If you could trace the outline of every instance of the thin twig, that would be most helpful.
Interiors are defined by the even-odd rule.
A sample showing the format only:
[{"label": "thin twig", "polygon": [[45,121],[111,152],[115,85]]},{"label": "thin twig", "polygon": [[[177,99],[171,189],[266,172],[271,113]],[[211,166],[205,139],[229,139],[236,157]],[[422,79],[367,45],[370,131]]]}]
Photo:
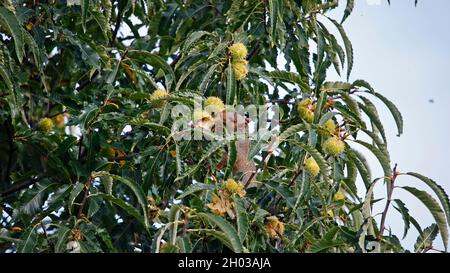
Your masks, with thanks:
[{"label": "thin twig", "polygon": [[397,171],[397,165],[396,163],[393,170],[393,174],[390,179],[390,185],[389,189],[388,196],[384,210],[382,214],[378,238],[378,241],[381,241],[383,237],[383,233],[385,229],[385,223],[387,215],[388,210],[390,206],[390,204],[392,200],[392,196],[394,188],[394,184],[397,177],[399,173]]}]

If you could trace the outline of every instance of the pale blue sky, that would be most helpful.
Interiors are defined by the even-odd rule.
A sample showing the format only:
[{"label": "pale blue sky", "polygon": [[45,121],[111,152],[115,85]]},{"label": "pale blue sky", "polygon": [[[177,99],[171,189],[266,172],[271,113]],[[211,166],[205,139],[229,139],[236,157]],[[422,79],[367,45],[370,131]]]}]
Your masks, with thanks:
[{"label": "pale blue sky", "polygon": [[[353,44],[355,64],[351,80],[362,79],[368,80],[376,90],[390,99],[398,106],[404,117],[404,133],[400,138],[396,136],[395,124],[388,111],[382,104],[378,104],[388,137],[388,144],[393,163],[398,163],[400,172],[413,171],[421,173],[434,179],[450,193],[449,159],[450,149],[449,143],[450,129],[450,87],[448,83],[450,58],[449,46],[450,40],[450,16],[450,0],[420,0],[416,9],[413,0],[393,0],[390,7],[382,0],[380,5],[369,5],[371,1],[357,0],[354,12],[344,24],[347,33]],[[424,228],[432,222],[432,218],[423,205],[404,191],[397,189],[393,197],[403,199],[412,213]],[[401,218],[395,210],[391,209],[387,219],[388,224],[399,237],[403,234],[403,224]],[[408,185],[428,189],[419,182],[410,177],[401,177],[398,181],[398,185]],[[402,242],[411,250],[418,233],[413,232]],[[374,176],[381,176],[382,172],[375,158],[370,156]],[[376,207],[375,213],[381,212],[384,202]],[[385,188],[381,186],[377,192],[378,196],[382,195]],[[442,243],[437,243],[436,247],[442,249]],[[435,103],[430,103],[431,98]]]}]

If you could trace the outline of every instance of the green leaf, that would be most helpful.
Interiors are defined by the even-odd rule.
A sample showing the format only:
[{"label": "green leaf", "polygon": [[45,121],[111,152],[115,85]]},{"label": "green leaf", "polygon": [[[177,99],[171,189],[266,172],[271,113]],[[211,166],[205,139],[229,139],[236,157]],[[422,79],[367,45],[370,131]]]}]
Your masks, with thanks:
[{"label": "green leaf", "polygon": [[306,126],[302,123],[298,124],[297,124],[290,127],[281,133],[278,137],[279,143],[280,143],[287,139],[298,132],[306,130]]},{"label": "green leaf", "polygon": [[449,235],[448,230],[445,213],[444,213],[439,205],[435,199],[431,195],[424,191],[422,191],[412,187],[405,186],[401,187],[416,197],[426,206],[433,216],[440,231],[444,246],[447,251],[448,239]]},{"label": "green leaf", "polygon": [[362,145],[368,149],[376,156],[382,167],[384,172],[385,177],[390,177],[391,175],[390,160],[388,156],[382,151],[376,147],[375,146],[363,141],[357,140],[355,140],[355,142]]},{"label": "green leaf", "polygon": [[327,162],[321,153],[314,148],[304,143],[294,140],[289,142],[293,143],[293,144],[298,146],[307,152],[316,161],[320,168],[320,172],[325,178],[328,174],[328,171],[330,168]]},{"label": "green leaf", "polygon": [[295,207],[295,198],[293,192],[285,185],[281,183],[270,181],[263,181],[263,184],[271,190],[277,192],[288,205],[288,206],[292,208]]},{"label": "green leaf", "polygon": [[117,249],[115,247],[112,242],[111,237],[107,230],[103,229],[101,229],[97,231],[97,233],[102,241],[106,246],[108,249],[109,253],[117,253]]},{"label": "green leaf", "polygon": [[246,238],[249,227],[249,223],[248,214],[244,206],[244,204],[241,198],[235,195],[234,197],[233,195],[233,199],[235,206],[236,213],[237,219],[236,217],[238,232],[238,234],[241,242],[244,242]]},{"label": "green leaf", "polygon": [[352,85],[348,83],[344,82],[325,82],[322,86],[320,90],[322,92],[331,92],[342,91],[346,91],[350,90]]},{"label": "green leaf", "polygon": [[379,131],[382,137],[384,142],[386,143],[386,137],[384,127],[382,123],[377,110],[375,106],[371,101],[366,98],[362,96],[358,96],[364,101],[364,104],[359,104],[359,106],[367,115],[370,119],[371,121],[376,127]]},{"label": "green leaf", "polygon": [[308,250],[308,252],[315,253],[317,253],[326,250],[330,248],[337,247],[344,244],[344,242],[340,240],[336,240],[335,238],[338,231],[339,231],[338,227],[335,227],[330,230],[320,239],[315,241],[312,245]]},{"label": "green leaf", "polygon": [[378,178],[373,181],[367,191],[366,194],[365,198],[361,211],[363,219],[364,222],[359,231],[358,242],[359,247],[362,252],[366,252],[365,245],[365,237],[368,231],[372,221],[372,207],[373,195],[373,191],[377,182],[382,179]]},{"label": "green leaf", "polygon": [[36,229],[36,228],[41,225],[34,225],[29,231],[25,232],[23,238],[21,242],[17,247],[17,252],[20,253],[30,253],[34,252],[36,244],[38,243],[38,235]]},{"label": "green leaf", "polygon": [[111,30],[109,23],[107,20],[107,19],[104,14],[97,10],[91,9],[89,11],[92,16],[97,23],[100,28],[105,39],[107,42],[109,39],[109,37]]},{"label": "green leaf", "polygon": [[309,89],[309,86],[305,86],[305,84],[302,80],[301,76],[297,73],[288,71],[284,71],[276,70],[268,73],[268,76],[272,78],[274,81],[279,80],[283,82],[289,82],[287,83],[297,84],[302,90]]},{"label": "green leaf", "polygon": [[370,92],[374,93],[374,89],[372,87],[368,82],[364,80],[358,79],[359,80],[355,80],[352,85],[353,89],[355,87],[363,87],[370,91]]},{"label": "green leaf", "polygon": [[183,47],[182,52],[185,52],[190,49],[190,48],[193,44],[204,36],[207,35],[211,35],[211,33],[206,31],[195,31],[190,34],[185,41]]},{"label": "green leaf", "polygon": [[402,215],[402,218],[404,222],[404,230],[403,239],[405,238],[410,227],[410,218],[409,211],[403,202],[399,199],[395,199],[393,200],[397,205],[397,207],[393,207]]},{"label": "green leaf", "polygon": [[89,10],[89,6],[90,2],[89,0],[80,0],[81,9],[82,23],[83,31],[86,32],[86,28],[87,14]]},{"label": "green leaf", "polygon": [[348,107],[352,113],[354,113],[359,119],[360,122],[361,120],[360,109],[356,100],[350,96],[347,92],[342,92],[342,91],[338,93],[341,95],[342,99]]},{"label": "green leaf", "polygon": [[64,253],[66,250],[66,243],[68,242],[67,238],[68,239],[71,229],[68,228],[64,226],[58,226],[58,230],[56,234],[57,240],[55,246],[55,250],[54,248],[55,253]]},{"label": "green leaf", "polygon": [[346,53],[347,61],[347,80],[349,79],[353,66],[353,48],[351,42],[348,37],[344,29],[341,24],[340,24],[335,20],[328,17],[327,17],[336,27],[340,33],[344,43]]},{"label": "green leaf", "polygon": [[64,185],[59,187],[58,188],[49,199],[47,202],[48,202],[48,207],[43,212],[39,214],[39,218],[42,219],[61,208],[66,206],[66,198],[69,194],[73,188],[72,184],[68,185]]},{"label": "green leaf", "polygon": [[355,164],[366,187],[366,189],[368,189],[370,185],[372,180],[372,176],[370,167],[367,161],[367,160],[362,153],[356,150],[352,149],[346,149],[346,153],[349,157]]},{"label": "green leaf", "polygon": [[[127,55],[130,59],[146,64],[148,64],[155,68],[160,69],[164,72],[165,83],[167,90],[170,90],[172,85],[176,78],[172,68],[164,59],[157,55],[143,50],[129,50]],[[155,74],[157,74],[158,70],[155,70]]]},{"label": "green leaf", "polygon": [[234,167],[235,163],[237,159],[237,151],[235,143],[235,141],[230,141],[228,145],[227,162],[227,164],[224,175],[224,179],[227,179],[231,174]]},{"label": "green leaf", "polygon": [[178,205],[173,205],[170,210],[169,215],[169,220],[172,224],[173,223],[169,228],[170,236],[170,243],[173,245],[175,245],[177,236],[178,220],[181,210],[180,206]]},{"label": "green leaf", "polygon": [[206,235],[214,237],[219,240],[226,246],[230,249],[233,249],[233,246],[231,242],[225,233],[223,232],[212,229],[196,229],[196,231],[200,232],[204,232]]},{"label": "green leaf", "polygon": [[431,179],[420,174],[412,172],[409,172],[405,174],[411,176],[412,176],[417,178],[422,181],[432,189],[437,196],[443,208],[447,218],[447,221],[450,221],[450,205],[449,197],[445,191],[441,186]]},{"label": "green leaf", "polygon": [[279,4],[278,0],[269,0],[268,3],[269,1],[270,25],[270,32],[271,42],[272,48],[276,42],[276,31],[278,19],[279,8]]},{"label": "green leaf", "polygon": [[122,62],[120,60],[116,60],[115,63],[114,67],[109,73],[107,78],[106,79],[106,83],[109,84],[113,84],[115,80],[120,67]]},{"label": "green leaf", "polygon": [[76,198],[80,193],[83,189],[84,188],[84,184],[78,182],[73,188],[70,193],[68,202],[68,206],[69,214],[72,214],[72,207],[74,202]]},{"label": "green leaf", "polygon": [[204,67],[204,59],[203,61],[202,59],[197,62],[189,67],[179,78],[179,79],[175,88],[176,91],[178,91],[182,85],[182,84],[191,74],[197,70],[199,70]]},{"label": "green leaf", "polygon": [[401,113],[395,105],[395,104],[382,95],[378,93],[375,92],[374,95],[378,98],[387,106],[395,120],[397,126],[398,132],[397,136],[400,136],[403,132],[403,118]]},{"label": "green leaf", "polygon": [[224,146],[228,142],[225,140],[218,140],[220,141],[215,141],[211,144],[207,150],[202,156],[199,162],[193,167],[186,171],[183,175],[176,178],[175,181],[178,181],[193,174],[201,165],[201,164],[207,160],[216,152]]},{"label": "green leaf", "polygon": [[[34,60],[34,62],[39,71],[42,72],[42,58],[41,54],[42,54],[40,49],[33,37],[32,35],[25,31],[23,31],[24,42],[26,43],[31,50],[33,54]],[[44,81],[44,79],[41,80]]]},{"label": "green leaf", "polygon": [[232,63],[230,62],[226,70],[226,104],[229,105],[234,105],[236,96],[236,92],[237,88],[236,80],[234,70],[232,66]]},{"label": "green leaf", "polygon": [[85,108],[79,118],[79,122],[81,126],[81,129],[85,132],[89,130],[91,123],[97,115],[99,111],[99,108],[95,105],[90,105]]},{"label": "green leaf", "polygon": [[96,69],[100,69],[100,57],[98,53],[87,43],[86,42],[79,39],[79,37],[74,34],[67,29],[64,29],[63,32],[66,39],[80,50],[82,59],[85,63],[95,68]]},{"label": "green leaf", "polygon": [[423,231],[420,225],[417,221],[416,219],[411,216],[409,218],[409,222],[415,227],[419,234],[420,235],[424,234],[423,233]]},{"label": "green leaf", "polygon": [[214,186],[209,184],[197,183],[195,183],[188,186],[181,195],[180,195],[175,199],[182,199],[194,193],[205,190],[214,190]]},{"label": "green leaf", "polygon": [[415,252],[422,252],[430,247],[432,247],[432,244],[436,237],[439,231],[438,227],[436,224],[432,224],[432,225],[424,229],[423,234],[419,235],[414,246],[415,250]]},{"label": "green leaf", "polygon": [[14,91],[13,83],[12,82],[10,78],[9,72],[7,70],[3,65],[4,64],[0,64],[0,77],[4,79],[3,80],[6,86],[10,91],[13,98],[15,98]]},{"label": "green leaf", "polygon": [[25,53],[24,50],[24,44],[23,31],[19,21],[17,17],[9,10],[2,6],[0,6],[0,25],[5,28],[9,35],[11,35],[14,41],[15,49],[17,57],[21,64]]},{"label": "green leaf", "polygon": [[143,212],[144,217],[143,222],[145,228],[148,229],[149,227],[149,223],[147,214],[148,202],[146,197],[144,193],[140,187],[133,182],[123,177],[105,172],[97,172],[92,174],[93,176],[94,177],[109,176],[118,181],[124,184],[130,188],[136,197],[140,205]]},{"label": "green leaf", "polygon": [[229,241],[231,243],[232,249],[235,253],[242,253],[243,249],[242,244],[236,231],[234,227],[228,222],[224,219],[220,217],[210,213],[198,213],[197,215],[202,218],[203,218],[208,221],[211,225],[215,225],[216,226],[224,233],[226,237]]},{"label": "green leaf", "polygon": [[128,203],[124,201],[123,200],[108,194],[100,193],[98,194],[103,197],[106,200],[110,201],[121,208],[129,215],[135,218],[140,223],[144,226],[146,226],[146,221],[144,217],[147,217],[141,215],[138,210]]},{"label": "green leaf", "polygon": [[347,0],[347,4],[345,9],[344,11],[344,15],[341,21],[341,24],[344,23],[344,22],[347,18],[352,12],[354,7],[354,0]]},{"label": "green leaf", "polygon": [[206,73],[205,74],[200,84],[198,89],[204,94],[207,90],[207,88],[210,82],[211,82],[211,78],[214,73],[219,65],[217,64],[213,64],[215,65],[210,66]]},{"label": "green leaf", "polygon": [[40,211],[44,202],[44,198],[56,184],[54,183],[40,184],[42,183],[36,183],[32,189],[25,192],[25,201],[21,207],[20,210],[21,212],[30,215],[34,215],[39,209]]}]

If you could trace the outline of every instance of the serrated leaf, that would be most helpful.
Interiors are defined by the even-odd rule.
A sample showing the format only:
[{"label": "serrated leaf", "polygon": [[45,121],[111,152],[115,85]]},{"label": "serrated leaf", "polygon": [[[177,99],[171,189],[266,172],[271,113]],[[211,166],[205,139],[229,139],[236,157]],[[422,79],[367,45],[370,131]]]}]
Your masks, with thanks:
[{"label": "serrated leaf", "polygon": [[301,77],[300,74],[294,72],[286,71],[275,70],[275,71],[268,72],[268,77],[272,78],[274,81],[278,80],[284,82],[292,83],[293,84],[297,84],[302,90],[309,89],[309,86],[305,87],[305,83],[303,82]]},{"label": "serrated leaf", "polygon": [[241,242],[244,242],[246,238],[249,227],[249,223],[248,214],[244,206],[242,199],[238,197],[235,195],[234,197],[233,195],[234,206],[236,213],[236,219],[238,231],[238,234]]},{"label": "serrated leaf", "polygon": [[231,243],[232,249],[235,253],[242,253],[243,249],[242,244],[236,231],[234,227],[228,222],[224,219],[220,217],[210,213],[198,213],[197,215],[205,219],[211,224],[218,227],[225,235],[226,237],[229,241]]},{"label": "serrated leaf", "polygon": [[164,72],[164,75],[166,87],[167,90],[170,90],[172,85],[176,78],[173,70],[170,66],[164,59],[157,55],[143,50],[129,50],[127,55],[130,59],[146,64],[148,64],[155,68],[160,69]]},{"label": "serrated leaf", "polygon": [[4,68],[3,64],[0,64],[0,76],[3,80],[3,81],[6,86],[10,91],[13,94],[11,94],[15,99],[14,91],[14,87],[10,77],[9,73],[5,67]]},{"label": "serrated leaf", "polygon": [[348,83],[344,82],[325,82],[321,87],[320,91],[323,92],[330,92],[343,91],[347,91],[351,89],[352,85]]},{"label": "serrated leaf", "polygon": [[304,143],[294,140],[291,141],[291,143],[298,146],[304,150],[316,161],[320,168],[320,172],[325,178],[328,174],[328,171],[330,168],[327,162],[321,153],[314,148]]},{"label": "serrated leaf", "polygon": [[4,7],[0,5],[0,24],[7,30],[9,35],[11,35],[14,41],[16,56],[21,64],[25,53],[24,50],[24,44],[23,31],[19,21],[17,17],[11,11]]},{"label": "serrated leaf", "polygon": [[401,113],[395,105],[395,104],[382,95],[378,93],[374,92],[373,95],[374,95],[378,98],[387,106],[395,120],[397,127],[398,132],[397,136],[400,136],[403,132],[403,118]]},{"label": "serrated leaf", "polygon": [[348,37],[344,29],[341,24],[340,24],[335,20],[328,17],[327,17],[336,27],[340,33],[344,43],[346,53],[347,61],[347,80],[349,79],[353,66],[353,48],[351,42]]},{"label": "serrated leaf", "polygon": [[302,131],[306,129],[306,127],[302,122],[301,124],[297,124],[290,127],[281,133],[278,138],[280,143],[287,139],[296,133]]},{"label": "serrated leaf", "polygon": [[362,96],[358,96],[363,100],[364,104],[359,103],[359,107],[367,114],[371,121],[376,127],[379,131],[383,139],[384,143],[387,143],[384,127],[382,123],[377,110],[375,106],[371,101],[366,98]]},{"label": "serrated leaf", "polygon": [[343,17],[341,21],[341,24],[344,23],[344,22],[347,18],[352,12],[354,7],[354,0],[347,0],[347,3],[346,8],[345,8]]},{"label": "serrated leaf", "polygon": [[379,178],[373,181],[370,185],[366,193],[365,199],[361,209],[361,211],[363,219],[363,224],[358,232],[358,244],[359,248],[362,252],[366,252],[365,243],[365,238],[369,229],[372,219],[372,212],[373,190],[374,190],[376,183],[381,179]]},{"label": "serrated leaf", "polygon": [[68,238],[71,230],[68,228],[64,226],[58,226],[58,230],[56,234],[57,238],[56,244],[54,249],[55,253],[64,253],[66,250],[66,243],[68,242]]},{"label": "serrated leaf", "polygon": [[378,148],[366,142],[359,140],[355,140],[355,142],[362,145],[371,151],[377,158],[379,162],[383,169],[385,177],[390,177],[392,172],[390,166],[390,160],[388,156],[382,151]]},{"label": "serrated leaf", "polygon": [[439,231],[438,227],[436,224],[432,224],[432,225],[424,229],[423,234],[419,235],[414,246],[415,250],[415,252],[421,252],[432,246],[432,244],[436,237]]},{"label": "serrated leaf", "polygon": [[374,92],[374,90],[370,84],[367,81],[359,79],[357,80],[355,80],[352,84],[353,89],[355,87],[363,87],[372,92]]},{"label": "serrated leaf", "polygon": [[326,250],[330,248],[337,247],[345,244],[343,241],[334,239],[336,236],[338,231],[339,231],[338,227],[335,227],[330,230],[320,239],[315,241],[312,245],[308,250],[308,252],[315,253],[317,253]]},{"label": "serrated leaf", "polygon": [[420,174],[412,172],[409,172],[405,174],[411,176],[412,176],[422,181],[432,189],[437,196],[441,204],[444,209],[447,219],[447,221],[450,221],[450,205],[449,197],[445,191],[441,186],[431,179]]},{"label": "serrated leaf", "polygon": [[273,47],[276,41],[276,31],[278,20],[279,7],[279,3],[278,0],[268,0],[269,5],[270,27],[270,31],[271,43],[272,47]]},{"label": "serrated leaf", "polygon": [[230,141],[228,144],[227,163],[227,164],[224,175],[224,179],[227,179],[231,174],[235,165],[237,158],[237,150],[235,141]]},{"label": "serrated leaf", "polygon": [[149,221],[147,215],[148,202],[146,197],[144,193],[140,187],[133,182],[123,177],[105,172],[95,172],[97,173],[93,173],[93,177],[109,176],[118,181],[124,184],[130,188],[136,197],[141,208],[143,213],[143,224],[146,229],[150,228],[149,227]]},{"label": "serrated leaf", "polygon": [[226,246],[230,249],[233,249],[233,246],[231,242],[225,233],[217,230],[211,229],[199,229],[196,231],[200,232],[204,232],[206,235],[214,237],[219,240]]},{"label": "serrated leaf", "polygon": [[234,70],[232,66],[232,63],[230,62],[226,70],[226,104],[229,105],[233,105],[235,101],[236,96],[237,88],[236,80]]},{"label": "serrated leaf", "polygon": [[214,73],[216,70],[218,66],[218,64],[213,64],[215,65],[210,66],[206,73],[205,74],[199,86],[199,91],[203,93],[203,95],[206,91],[208,86],[211,81],[211,78]]},{"label": "serrated leaf", "polygon": [[186,189],[185,189],[183,193],[178,196],[177,199],[182,199],[194,193],[205,190],[214,190],[214,186],[209,184],[197,183],[189,185]]},{"label": "serrated leaf", "polygon": [[263,184],[271,190],[277,192],[283,199],[288,205],[288,206],[292,208],[295,207],[295,198],[293,192],[285,185],[284,184],[271,181],[263,181]]},{"label": "serrated leaf", "polygon": [[41,51],[39,47],[31,34],[25,31],[23,31],[23,35],[24,41],[28,46],[31,50],[33,54],[35,64],[38,69],[38,70],[42,72],[42,60]]},{"label": "serrated leaf", "polygon": [[44,202],[44,198],[56,184],[54,183],[50,183],[46,184],[36,183],[32,189],[25,192],[25,197],[26,199],[20,209],[21,212],[30,215],[34,215],[34,213],[41,209]]},{"label": "serrated leaf", "polygon": [[192,45],[193,44],[204,36],[207,35],[211,35],[211,33],[206,31],[196,31],[189,34],[189,35],[185,41],[183,47],[182,51],[184,52],[188,50],[189,50]]},{"label": "serrated leaf", "polygon": [[106,40],[108,41],[111,30],[109,23],[107,19],[103,13],[97,10],[91,9],[89,11],[92,16],[97,23],[100,28],[105,39]]},{"label": "serrated leaf", "polygon": [[169,221],[174,224],[172,224],[169,228],[170,242],[173,246],[176,242],[177,234],[178,223],[178,219],[181,211],[181,207],[178,205],[172,205],[172,206],[169,213]]},{"label": "serrated leaf", "polygon": [[405,186],[401,187],[416,197],[425,205],[432,215],[435,220],[438,227],[444,244],[445,250],[447,250],[448,242],[448,236],[449,238],[447,223],[445,214],[435,199],[431,195],[424,191],[422,191],[412,187]]},{"label": "serrated leaf", "polygon": [[78,182],[72,189],[70,192],[68,203],[68,206],[69,214],[72,214],[72,207],[74,202],[76,198],[80,193],[83,189],[84,188],[84,184]]},{"label": "serrated leaf", "polygon": [[86,32],[86,27],[87,15],[89,10],[90,0],[80,0],[81,10],[82,23],[83,31]]},{"label": "serrated leaf", "polygon": [[147,216],[142,216],[137,209],[128,203],[124,201],[123,200],[108,194],[100,193],[98,194],[103,197],[106,200],[110,201],[121,208],[129,215],[135,218],[140,223],[144,226],[146,225],[146,221],[144,217],[146,217]]},{"label": "serrated leaf", "polygon": [[200,166],[200,165],[208,159],[216,152],[224,146],[228,142],[225,140],[220,140],[212,143],[207,150],[202,156],[198,163],[185,172],[183,175],[176,178],[175,181],[178,181],[193,174]]},{"label": "serrated leaf", "polygon": [[194,72],[197,70],[199,70],[204,64],[204,60],[202,59],[193,64],[179,77],[175,90],[179,90],[184,81]]},{"label": "serrated leaf", "polygon": [[20,253],[30,253],[34,252],[34,249],[37,243],[38,237],[38,235],[36,229],[39,225],[34,225],[30,230],[24,233],[24,237],[21,242],[17,247],[17,252]]},{"label": "serrated leaf", "polygon": [[410,227],[410,218],[409,211],[404,203],[399,199],[395,199],[393,200],[397,205],[397,207],[393,207],[402,215],[402,218],[404,222],[404,233],[402,239],[404,239],[405,238]]}]

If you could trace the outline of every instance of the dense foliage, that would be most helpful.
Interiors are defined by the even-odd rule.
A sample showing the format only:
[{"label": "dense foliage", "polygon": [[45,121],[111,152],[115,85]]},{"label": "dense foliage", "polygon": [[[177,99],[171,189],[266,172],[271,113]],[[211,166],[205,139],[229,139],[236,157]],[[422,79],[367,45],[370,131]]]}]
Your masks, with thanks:
[{"label": "dense foliage", "polygon": [[[349,81],[353,63],[353,47],[342,25],[353,10],[354,1],[320,0],[162,0],[134,1],[117,0],[17,1],[1,0],[0,10],[0,250],[19,252],[345,252],[404,252],[401,240],[413,225],[420,235],[413,251],[426,253],[439,233],[447,248],[450,204],[445,191],[431,179],[415,173],[403,173],[390,161],[385,130],[373,101],[380,100],[390,111],[401,135],[404,121],[395,105],[363,80]],[[270,116],[258,125],[268,133],[245,139],[236,138],[233,131],[247,132],[255,121],[248,113],[224,110],[224,104],[271,107],[270,114],[279,113],[279,124]],[[436,222],[422,229],[402,200],[395,198],[395,191],[406,191],[421,200]],[[181,105],[194,114],[185,131],[204,131],[201,139],[178,139],[173,129],[179,118],[172,113]],[[389,209],[396,209],[404,219],[404,234],[397,235],[390,232],[386,216]],[[395,183],[404,175],[424,181],[427,191]],[[220,117],[237,126],[225,131],[226,139],[208,135],[216,131]],[[370,152],[379,160],[384,173],[372,175],[366,156]],[[203,104],[216,107],[217,112],[195,109],[195,98],[209,98]],[[326,73],[333,69],[347,81],[328,82]],[[342,6],[343,18],[331,18],[328,12]],[[386,196],[373,196],[374,187],[386,187]],[[371,211],[375,202],[385,202],[385,211]]]}]

